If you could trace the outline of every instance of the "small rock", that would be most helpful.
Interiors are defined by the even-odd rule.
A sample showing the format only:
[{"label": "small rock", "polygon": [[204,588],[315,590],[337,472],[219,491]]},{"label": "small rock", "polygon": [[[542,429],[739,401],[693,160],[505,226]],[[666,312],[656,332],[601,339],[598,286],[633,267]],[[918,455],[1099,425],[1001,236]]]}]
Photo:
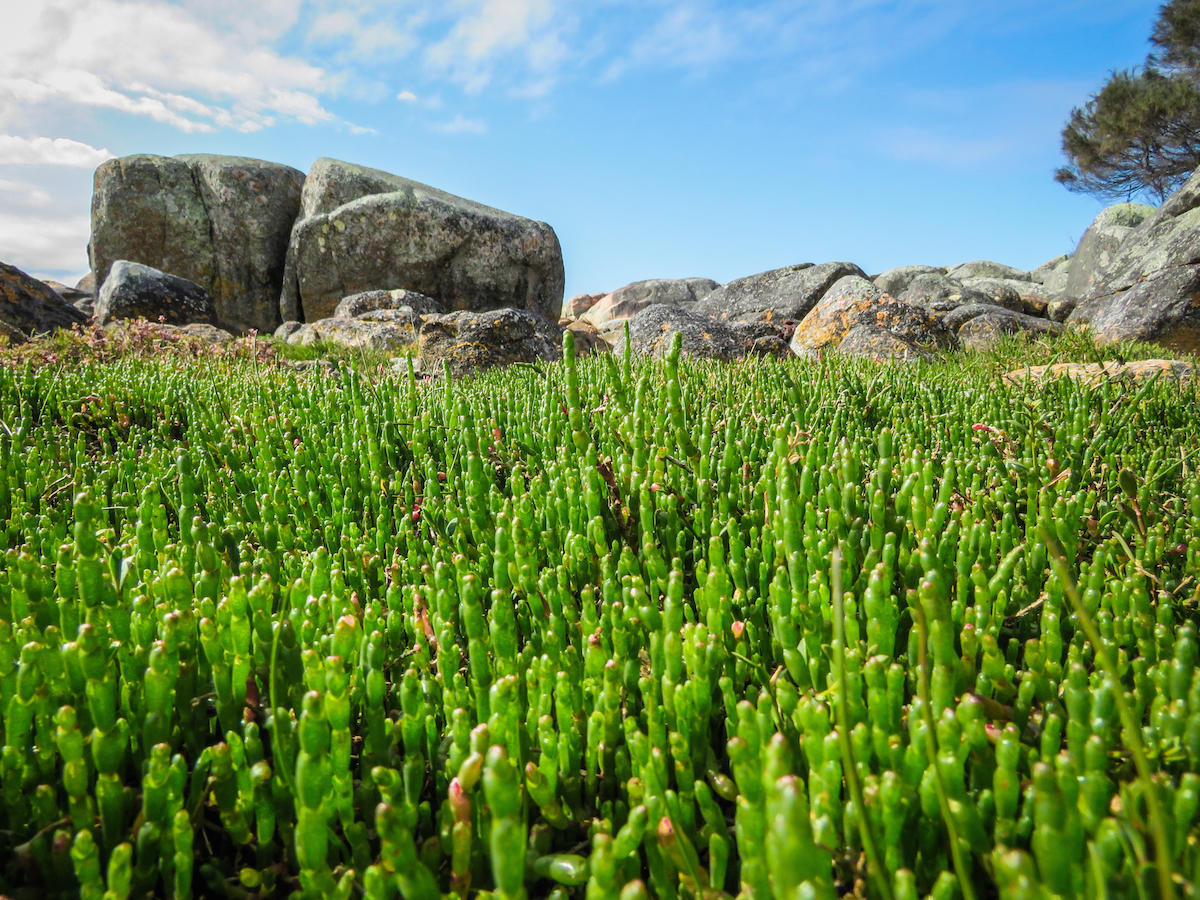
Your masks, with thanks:
[{"label": "small rock", "polygon": [[926,274],[915,278],[900,299],[912,305],[921,307],[933,315],[943,315],[960,306],[991,302],[987,294],[968,287],[961,282],[946,275]]},{"label": "small rock", "polygon": [[950,268],[947,272],[948,277],[958,280],[981,277],[1025,281],[1031,280],[1031,275],[1028,271],[1022,270],[996,262],[985,260],[978,260],[961,264]]},{"label": "small rock", "polygon": [[[669,350],[672,336],[679,332],[682,337],[682,353],[688,356],[726,360],[744,357],[750,350],[751,342],[728,323],[677,306],[657,304],[646,308],[628,320],[631,349],[635,354],[661,358]],[[615,343],[615,351],[620,356],[625,352],[623,337]]]},{"label": "small rock", "polygon": [[[416,343],[418,332],[421,326],[421,316],[411,310],[380,310],[365,314],[357,318],[333,317],[302,325],[287,337],[287,343],[303,346],[310,346],[320,343],[328,343],[348,348],[359,348],[393,353],[405,351]],[[374,320],[366,316],[379,317]]]},{"label": "small rock", "polygon": [[1195,367],[1190,363],[1174,360],[1153,359],[1124,363],[1113,361],[1102,363],[1060,363],[1051,365],[1035,366],[1011,371],[1002,376],[1005,383],[1018,384],[1030,381],[1044,381],[1059,378],[1071,378],[1092,386],[1110,380],[1123,380],[1141,382],[1153,377],[1183,382],[1195,376]]},{"label": "small rock", "polygon": [[690,307],[719,286],[713,279],[693,277],[677,279],[656,279],[634,282],[602,297],[589,308],[582,318],[603,329],[608,322],[628,318],[650,305],[661,303]]},{"label": "small rock", "polygon": [[605,293],[597,293],[593,294],[581,294],[573,296],[564,304],[561,315],[561,319],[578,319],[602,298],[609,295]]},{"label": "small rock", "polygon": [[922,275],[943,275],[948,271],[944,268],[925,265],[909,265],[888,270],[872,279],[874,284],[882,291],[894,297],[900,297],[907,291],[913,280]]},{"label": "small rock", "polygon": [[612,349],[596,327],[587,321],[575,320],[565,326],[566,330],[570,331],[574,334],[577,354],[583,356],[599,353],[610,353]]},{"label": "small rock", "polygon": [[294,320],[290,320],[282,323],[274,332],[273,336],[276,340],[285,341],[302,328],[302,323]]},{"label": "small rock", "polygon": [[1005,335],[1018,334],[1057,334],[1062,332],[1064,326],[1044,318],[1031,316],[1010,310],[994,307],[968,319],[957,330],[957,336],[960,346],[967,350],[980,350],[989,348]]},{"label": "small rock", "polygon": [[427,295],[403,289],[365,291],[342,299],[334,310],[333,318],[352,318],[361,316],[365,313],[378,310],[390,310],[408,308],[418,313],[439,314],[446,312],[442,304]]},{"label": "small rock", "polygon": [[419,353],[425,372],[441,373],[444,361],[449,361],[451,373],[460,376],[479,370],[521,362],[561,359],[561,327],[555,323],[522,309],[506,308],[476,312],[463,311],[426,317],[419,331]]}]

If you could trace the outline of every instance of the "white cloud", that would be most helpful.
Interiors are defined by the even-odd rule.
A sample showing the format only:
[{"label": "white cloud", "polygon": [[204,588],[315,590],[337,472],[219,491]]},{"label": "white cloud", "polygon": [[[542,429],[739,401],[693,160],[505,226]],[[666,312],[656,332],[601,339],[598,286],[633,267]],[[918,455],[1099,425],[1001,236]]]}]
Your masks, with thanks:
[{"label": "white cloud", "polygon": [[417,95],[411,91],[407,90],[403,90],[396,94],[396,100],[407,103],[415,103],[418,99]]},{"label": "white cloud", "polygon": [[[282,25],[271,27],[250,24],[244,1],[220,0],[214,4],[190,2],[179,5],[153,0],[46,0],[14,7],[4,27],[21,36],[0,54],[0,123],[22,119],[31,104],[64,110],[81,107],[108,109],[148,118],[191,134],[229,128],[248,130],[265,127],[282,116],[310,124],[334,119],[317,98],[329,87],[326,71],[301,59],[276,52],[267,41],[280,36]],[[293,22],[299,10],[299,0],[266,0],[280,23]]]},{"label": "white cloud", "polygon": [[27,138],[0,134],[0,165],[51,165],[92,169],[114,156],[109,150],[95,147],[85,143],[69,139],[41,137]]},{"label": "white cloud", "polygon": [[0,206],[9,212],[44,209],[52,204],[53,198],[50,193],[34,185],[4,179],[0,179]]},{"label": "white cloud", "polygon": [[39,272],[80,272],[87,268],[86,247],[90,233],[90,217],[78,215],[66,218],[52,217],[32,217],[12,214],[6,210],[0,212],[0,260],[32,274]]},{"label": "white cloud", "polygon": [[501,59],[508,61],[515,57],[526,71],[544,79],[552,75],[569,55],[565,35],[578,24],[566,0],[455,0],[449,31],[426,49],[425,59],[436,73],[445,73],[471,93],[479,92],[493,80]]},{"label": "white cloud", "polygon": [[451,120],[436,123],[432,126],[433,130],[446,134],[468,134],[481,135],[486,133],[487,129],[486,122],[481,119],[469,118],[457,113]]}]

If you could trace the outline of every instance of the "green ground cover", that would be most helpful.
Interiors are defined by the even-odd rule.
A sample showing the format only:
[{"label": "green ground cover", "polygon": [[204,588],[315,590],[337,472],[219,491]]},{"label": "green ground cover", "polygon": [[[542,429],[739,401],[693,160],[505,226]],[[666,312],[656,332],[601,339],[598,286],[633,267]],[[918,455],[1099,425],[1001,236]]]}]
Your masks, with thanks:
[{"label": "green ground cover", "polygon": [[[1091,359],[1087,343],[1071,337],[916,364],[758,359],[729,364],[592,359],[506,369],[459,382],[420,381],[347,356],[336,373],[290,370],[256,343],[191,362],[187,353],[99,353],[70,344],[9,353],[0,368],[0,779],[0,893],[15,897],[74,896],[551,897],[1127,897],[1188,896],[1200,880],[1200,584],[1200,389],[1172,382],[1006,386],[998,375],[1021,364]],[[1136,359],[1154,351],[1134,345],[1104,352]]]}]

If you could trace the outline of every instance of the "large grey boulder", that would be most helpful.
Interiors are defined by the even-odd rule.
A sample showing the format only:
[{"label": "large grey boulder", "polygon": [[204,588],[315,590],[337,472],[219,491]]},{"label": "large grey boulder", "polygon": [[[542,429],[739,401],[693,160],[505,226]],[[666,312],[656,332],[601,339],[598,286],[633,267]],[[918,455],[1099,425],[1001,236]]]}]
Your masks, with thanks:
[{"label": "large grey boulder", "polygon": [[837,280],[795,329],[789,346],[797,356],[809,356],[828,350],[841,351],[843,343],[854,334],[847,350],[859,355],[914,358],[921,356],[929,349],[948,349],[954,346],[953,336],[937,318],[919,306],[892,297],[864,278],[855,275]]},{"label": "large grey boulder", "polygon": [[459,377],[475,371],[521,362],[561,359],[562,327],[527,310],[507,307],[476,312],[464,311],[425,317],[419,333],[419,353],[423,371],[432,374],[442,373],[444,363],[448,362],[451,373]]},{"label": "large grey boulder", "polygon": [[1192,353],[1200,349],[1200,172],[1196,173],[1158,209],[1122,239],[1110,262],[1068,318],[1068,323],[1087,325],[1097,341],[1109,342],[1127,339],[1155,341],[1177,351]]},{"label": "large grey boulder", "polygon": [[771,322],[800,321],[837,280],[849,275],[865,277],[863,270],[853,263],[830,262],[821,265],[801,264],[768,271],[737,279],[715,289],[695,304],[695,311],[700,314],[731,321],[766,321]]},{"label": "large grey boulder", "polygon": [[402,288],[433,296],[448,309],[471,311],[518,307],[553,321],[559,318],[564,284],[562,257],[557,236],[549,225],[497,210],[390,173],[329,159],[319,159],[305,179],[299,219],[291,232],[283,287],[279,301],[282,318],[310,321],[328,317],[343,297],[357,292]]},{"label": "large grey boulder", "polygon": [[57,294],[52,288],[17,268],[0,262],[0,335],[7,340],[0,343],[22,343],[28,337],[85,322],[87,317]]},{"label": "large grey boulder", "polygon": [[218,325],[218,317],[212,300],[203,287],[191,281],[136,262],[119,260],[112,264],[95,303],[95,319],[101,326],[113,320],[143,318],[149,321],[177,325],[196,323]]},{"label": "large grey boulder", "polygon": [[888,270],[876,276],[873,280],[874,284],[882,291],[894,297],[901,297],[911,284],[913,280],[922,275],[932,274],[943,275],[948,271],[944,268],[925,265],[909,265]]},{"label": "large grey boulder", "polygon": [[1107,208],[1100,213],[1085,232],[1072,256],[1064,294],[1077,305],[1078,301],[1087,296],[1112,263],[1123,240],[1139,225],[1154,213],[1154,208],[1143,204],[1133,203],[1122,203]]},{"label": "large grey boulder", "polygon": [[[655,304],[644,309],[628,320],[631,351],[638,355],[660,358],[669,350],[673,335],[679,333],[682,339],[681,352],[687,356],[724,360],[741,358],[749,354],[758,336],[742,332],[732,324],[681,307],[668,304]],[[614,349],[619,356],[624,354],[624,337],[615,342]]]},{"label": "large grey boulder", "polygon": [[234,330],[271,332],[281,323],[278,302],[288,241],[299,206],[303,173],[284,165],[254,159],[200,154],[169,157],[136,154],[103,163],[95,172],[92,211],[91,265],[97,284],[103,284],[115,260],[123,259],[141,263],[197,283],[210,294],[222,322]]},{"label": "large grey boulder", "polygon": [[601,298],[582,315],[583,319],[602,329],[610,322],[631,317],[646,307],[659,303],[689,307],[718,287],[718,283],[709,278],[692,277],[676,279],[652,279],[631,283]]}]

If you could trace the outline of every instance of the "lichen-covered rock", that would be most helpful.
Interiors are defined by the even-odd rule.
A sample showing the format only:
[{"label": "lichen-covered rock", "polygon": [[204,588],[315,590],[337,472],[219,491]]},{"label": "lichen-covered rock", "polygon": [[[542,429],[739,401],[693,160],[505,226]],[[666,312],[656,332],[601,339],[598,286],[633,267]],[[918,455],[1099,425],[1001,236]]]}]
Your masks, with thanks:
[{"label": "lichen-covered rock", "polygon": [[[840,350],[842,341],[855,329],[865,329],[888,333],[897,340],[914,347],[949,348],[954,345],[953,335],[935,317],[922,308],[887,295],[871,282],[862,277],[848,276],[833,284],[818,303],[796,327],[790,342],[791,351],[799,356],[808,356],[827,350]],[[885,345],[894,347],[893,343],[865,333],[856,339],[863,347],[874,345],[882,351]]]},{"label": "lichen-covered rock", "polygon": [[1060,275],[1064,275],[1070,270],[1071,254],[1060,254],[1030,271],[1030,279],[1035,282],[1046,284],[1052,279]]},{"label": "lichen-covered rock", "polygon": [[967,279],[962,282],[964,287],[983,294],[993,303],[1004,308],[1034,316],[1046,316],[1049,305],[1056,295],[1039,282],[980,277]]},{"label": "lichen-covered rock", "polygon": [[273,334],[273,336],[276,340],[285,341],[302,328],[303,323],[295,320],[289,320],[280,324]]},{"label": "lichen-covered rock", "polygon": [[521,362],[561,359],[562,327],[525,309],[507,308],[474,312],[464,311],[426,317],[419,334],[419,353],[424,373],[441,374],[444,362],[448,362],[452,374],[460,376],[479,370]]},{"label": "lichen-covered rock", "polygon": [[983,292],[966,286],[962,282],[945,275],[933,274],[925,274],[913,279],[905,293],[899,298],[908,303],[922,308],[936,316],[941,316],[963,305],[992,303],[991,298]]},{"label": "lichen-covered rock", "polygon": [[877,361],[909,361],[930,359],[932,355],[927,347],[903,338],[884,328],[873,325],[861,325],[849,330],[837,346],[836,353],[873,359]]},{"label": "lichen-covered rock", "polygon": [[1125,380],[1133,382],[1140,382],[1153,378],[1185,381],[1194,377],[1196,373],[1195,365],[1177,360],[1152,359],[1125,363],[1113,361],[1101,363],[1063,363],[1030,367],[1011,371],[1002,376],[1005,382],[1011,384],[1038,382],[1060,378],[1072,378],[1093,385],[1112,380]]},{"label": "lichen-covered rock", "polygon": [[149,321],[178,325],[194,323],[218,324],[218,317],[212,300],[205,289],[194,282],[149,266],[126,260],[117,260],[110,267],[95,304],[95,319],[101,325],[113,320],[143,318]]},{"label": "lichen-covered rock", "polygon": [[830,262],[819,265],[801,264],[768,271],[734,280],[715,289],[697,302],[694,311],[700,314],[731,321],[755,321],[782,322],[786,320],[800,321],[837,280],[848,275],[866,276],[856,264],[844,262]]},{"label": "lichen-covered rock", "polygon": [[891,269],[879,274],[873,279],[873,283],[883,292],[895,297],[900,297],[907,291],[913,280],[922,275],[943,275],[948,271],[944,268],[925,265],[909,265]]},{"label": "lichen-covered rock", "polygon": [[280,306],[283,318],[313,321],[330,316],[343,296],[359,292],[403,288],[435,297],[446,309],[474,311],[517,306],[554,322],[560,316],[564,279],[562,256],[557,236],[549,225],[504,212],[389,173],[328,159],[317,160],[305,181],[301,202],[301,217],[292,229]]},{"label": "lichen-covered rock", "polygon": [[948,269],[946,273],[949,278],[962,281],[971,278],[977,278],[981,277],[1025,281],[1031,280],[1031,275],[1028,271],[1022,270],[1003,264],[987,260],[977,260],[960,264]]},{"label": "lichen-covered rock", "polygon": [[1122,203],[1107,208],[1100,213],[1082,236],[1076,249],[1072,255],[1064,295],[1076,303],[1090,292],[1112,263],[1122,241],[1139,225],[1154,213],[1154,208],[1143,204],[1133,203]]},{"label": "lichen-covered rock", "polygon": [[980,350],[989,348],[1006,335],[1020,334],[1033,335],[1058,334],[1062,332],[1064,326],[1046,319],[1003,308],[991,307],[969,318],[958,327],[956,333],[960,347],[966,350]]},{"label": "lichen-covered rock", "polygon": [[417,292],[402,289],[369,291],[356,294],[343,298],[335,308],[333,316],[340,318],[354,318],[373,311],[384,310],[409,309],[420,314],[440,314],[447,311],[437,300]]},{"label": "lichen-covered rock", "polygon": [[358,317],[331,317],[302,325],[286,337],[287,343],[303,346],[327,343],[349,348],[360,348],[394,353],[404,351],[416,344],[422,321],[421,315],[407,308],[402,310],[382,310],[370,311]]},{"label": "lichen-covered rock", "polygon": [[199,154],[174,157],[136,155],[110,160],[96,170],[92,203],[91,263],[97,282],[103,285],[115,260],[123,259],[141,263],[195,282],[209,293],[222,322],[239,331],[272,332],[281,322],[278,304],[288,240],[299,206],[303,173],[284,165],[254,159]]},{"label": "lichen-covered rock", "polygon": [[87,317],[57,294],[52,288],[17,268],[0,262],[0,323],[4,337],[0,343],[21,343],[28,337],[85,322]]},{"label": "lichen-covered rock", "polygon": [[631,317],[648,306],[660,303],[689,307],[718,287],[718,283],[709,278],[692,277],[677,279],[652,279],[632,283],[603,296],[589,308],[581,317],[602,329],[612,321]]},{"label": "lichen-covered rock", "polygon": [[[682,338],[681,350],[684,355],[722,360],[730,360],[747,356],[753,341],[728,323],[680,307],[667,304],[657,304],[646,308],[628,320],[631,349],[635,354],[661,358],[669,350],[672,337],[677,332]],[[613,347],[618,355],[624,355],[623,334]]]},{"label": "lichen-covered rock", "polygon": [[1134,340],[1154,341],[1180,352],[1200,351],[1200,172],[1196,173],[1159,208],[1123,237],[1110,262],[1066,320],[1070,323],[1088,326],[1096,341]]}]

